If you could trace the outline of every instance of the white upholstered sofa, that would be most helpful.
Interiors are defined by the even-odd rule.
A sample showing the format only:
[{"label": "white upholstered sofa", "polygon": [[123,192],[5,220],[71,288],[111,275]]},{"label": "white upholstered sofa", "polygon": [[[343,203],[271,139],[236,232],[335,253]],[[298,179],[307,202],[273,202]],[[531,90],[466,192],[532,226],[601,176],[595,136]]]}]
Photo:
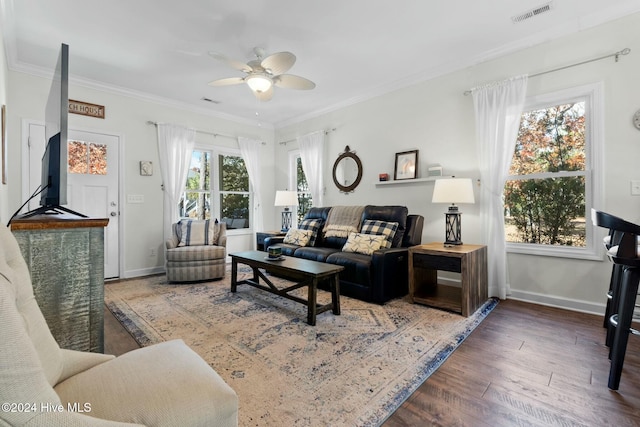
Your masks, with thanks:
[{"label": "white upholstered sofa", "polygon": [[238,399],[236,394],[213,369],[181,340],[174,340],[132,351],[119,357],[61,349],[52,336],[34,297],[30,276],[15,239],[6,227],[0,225],[0,405],[0,426],[42,426],[52,427],[145,425],[150,426],[237,426]]}]

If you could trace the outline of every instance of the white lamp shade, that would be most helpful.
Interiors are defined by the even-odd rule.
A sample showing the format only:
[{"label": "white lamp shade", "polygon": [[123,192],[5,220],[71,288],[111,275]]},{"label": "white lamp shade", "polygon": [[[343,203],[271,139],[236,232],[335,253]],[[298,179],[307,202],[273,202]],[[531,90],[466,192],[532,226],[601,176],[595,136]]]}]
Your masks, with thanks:
[{"label": "white lamp shade", "polygon": [[468,178],[456,178],[446,179],[436,179],[432,199],[432,203],[453,203],[451,204],[468,203],[472,204],[475,203],[473,188],[472,179]]},{"label": "white lamp shade", "polygon": [[267,76],[261,75],[252,75],[248,76],[245,80],[247,84],[253,91],[258,92],[265,92],[270,89],[273,83],[271,79]]},{"label": "white lamp shade", "polygon": [[274,206],[298,206],[298,199],[296,191],[284,191],[276,191],[275,201]]}]

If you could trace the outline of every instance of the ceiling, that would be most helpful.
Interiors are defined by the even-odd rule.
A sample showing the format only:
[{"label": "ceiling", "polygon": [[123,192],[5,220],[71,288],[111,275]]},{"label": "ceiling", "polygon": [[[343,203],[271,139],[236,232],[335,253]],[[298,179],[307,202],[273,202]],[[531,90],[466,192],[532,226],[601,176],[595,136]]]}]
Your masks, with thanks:
[{"label": "ceiling", "polygon": [[[279,127],[520,49],[640,11],[639,0],[448,0],[432,1],[334,0],[312,1],[290,0],[99,0],[0,0],[5,47],[9,69],[49,77],[56,63],[60,42],[70,45],[70,72],[73,83],[135,96],[243,122]],[[257,101],[246,85],[210,87],[208,81],[244,74],[213,58],[207,52],[216,52],[242,62],[254,59],[253,47],[261,47],[268,54],[283,51],[293,52],[298,58],[289,73],[305,77],[317,83],[316,89],[304,91],[276,88],[273,100],[266,102]],[[551,2],[551,10],[519,23],[510,18]]]}]

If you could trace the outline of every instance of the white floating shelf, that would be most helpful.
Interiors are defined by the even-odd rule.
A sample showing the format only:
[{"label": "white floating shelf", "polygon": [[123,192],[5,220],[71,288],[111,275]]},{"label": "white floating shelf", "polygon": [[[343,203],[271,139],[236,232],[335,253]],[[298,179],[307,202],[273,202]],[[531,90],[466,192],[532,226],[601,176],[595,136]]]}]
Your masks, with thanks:
[{"label": "white floating shelf", "polygon": [[449,178],[453,178],[453,176],[431,176],[433,177],[399,180],[381,181],[377,181],[374,183],[376,186],[385,185],[402,185],[415,183],[426,182],[432,182],[438,179]]}]

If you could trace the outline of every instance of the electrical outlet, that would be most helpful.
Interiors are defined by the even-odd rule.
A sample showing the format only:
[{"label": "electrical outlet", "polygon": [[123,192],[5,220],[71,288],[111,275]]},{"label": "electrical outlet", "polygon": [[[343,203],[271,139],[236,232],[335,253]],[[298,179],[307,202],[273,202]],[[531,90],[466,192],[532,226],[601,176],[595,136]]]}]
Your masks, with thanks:
[{"label": "electrical outlet", "polygon": [[640,195],[640,180],[632,180],[631,183],[631,195]]},{"label": "electrical outlet", "polygon": [[149,256],[151,257],[155,257],[157,255],[156,248],[150,248],[149,251]]}]

